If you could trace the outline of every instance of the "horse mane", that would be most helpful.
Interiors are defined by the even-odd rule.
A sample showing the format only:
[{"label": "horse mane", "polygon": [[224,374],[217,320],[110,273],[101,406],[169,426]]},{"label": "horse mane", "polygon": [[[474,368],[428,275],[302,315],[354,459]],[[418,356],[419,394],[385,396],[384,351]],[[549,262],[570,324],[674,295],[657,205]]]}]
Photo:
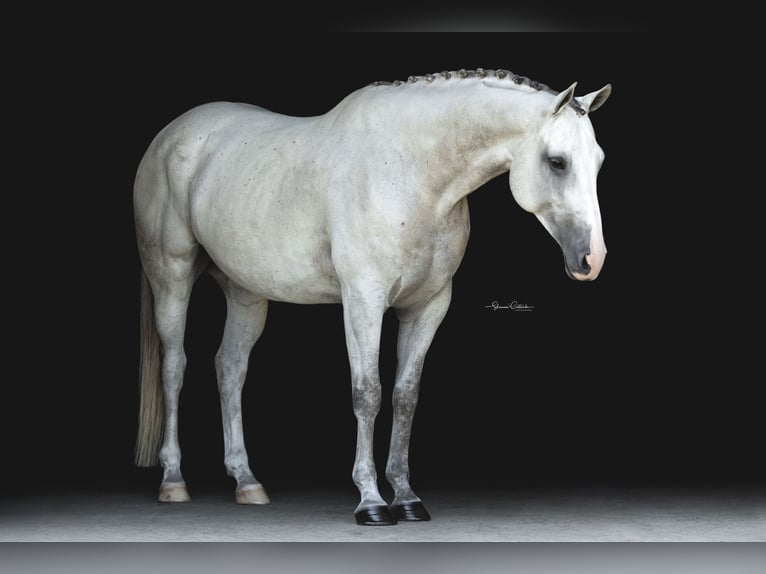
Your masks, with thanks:
[{"label": "horse mane", "polygon": [[[389,81],[373,81],[370,86],[398,86],[419,83],[431,84],[440,81],[449,81],[471,79],[495,78],[501,80],[507,80],[509,88],[521,86],[525,86],[535,91],[545,92],[554,95],[559,93],[548,86],[524,76],[516,74],[504,69],[495,70],[491,69],[478,68],[474,70],[461,69],[456,71],[444,71],[437,73],[421,75],[410,75],[406,81],[399,80]],[[579,115],[585,115],[585,111],[573,97],[569,104]]]}]

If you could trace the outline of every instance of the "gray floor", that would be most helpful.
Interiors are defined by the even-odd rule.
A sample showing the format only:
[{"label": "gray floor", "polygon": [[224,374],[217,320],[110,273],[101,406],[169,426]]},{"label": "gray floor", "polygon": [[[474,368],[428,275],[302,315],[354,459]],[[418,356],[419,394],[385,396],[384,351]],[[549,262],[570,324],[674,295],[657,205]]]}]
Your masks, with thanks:
[{"label": "gray floor", "polygon": [[267,506],[238,506],[233,501],[233,492],[192,492],[192,502],[171,505],[154,502],[153,493],[125,492],[20,496],[0,498],[0,542],[743,542],[766,541],[766,488],[571,488],[477,491],[440,490],[420,492],[434,520],[383,527],[357,527],[352,516],[356,501],[355,491],[269,491],[273,502]]}]

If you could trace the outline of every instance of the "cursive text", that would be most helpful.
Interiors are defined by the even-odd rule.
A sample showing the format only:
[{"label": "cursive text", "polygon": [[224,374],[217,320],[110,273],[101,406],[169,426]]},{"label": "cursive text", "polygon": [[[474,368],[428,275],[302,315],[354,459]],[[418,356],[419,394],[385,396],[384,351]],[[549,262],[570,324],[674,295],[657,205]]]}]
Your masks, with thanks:
[{"label": "cursive text", "polygon": [[532,311],[534,308],[534,306],[528,304],[517,302],[519,301],[514,300],[509,303],[505,304],[500,303],[500,302],[496,300],[489,304],[485,306],[486,309],[490,309],[494,311],[501,310],[526,311]]}]

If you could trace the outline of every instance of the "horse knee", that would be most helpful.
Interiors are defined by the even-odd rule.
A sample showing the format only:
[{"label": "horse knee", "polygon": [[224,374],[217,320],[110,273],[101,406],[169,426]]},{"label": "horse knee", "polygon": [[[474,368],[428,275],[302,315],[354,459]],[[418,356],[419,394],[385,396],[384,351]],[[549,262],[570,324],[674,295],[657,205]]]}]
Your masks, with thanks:
[{"label": "horse knee", "polygon": [[353,404],[354,412],[357,417],[362,416],[376,416],[380,409],[382,395],[380,382],[378,376],[362,376],[359,380],[354,382],[353,389]]},{"label": "horse knee", "polygon": [[416,379],[406,379],[398,382],[394,389],[392,397],[392,402],[395,414],[401,416],[412,416],[417,405],[419,390],[419,381]]},{"label": "horse knee", "polygon": [[224,465],[228,475],[236,478],[244,473],[250,473],[248,456],[246,450],[242,447],[235,447],[226,450],[224,461]]}]

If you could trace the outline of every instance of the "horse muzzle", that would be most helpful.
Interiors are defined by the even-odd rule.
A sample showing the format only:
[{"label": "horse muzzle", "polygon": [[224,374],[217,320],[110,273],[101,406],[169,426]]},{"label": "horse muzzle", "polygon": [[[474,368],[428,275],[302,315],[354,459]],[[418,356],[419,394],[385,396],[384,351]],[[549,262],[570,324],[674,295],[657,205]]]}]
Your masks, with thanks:
[{"label": "horse muzzle", "polygon": [[597,242],[591,241],[587,249],[567,252],[565,248],[565,269],[568,276],[574,280],[583,281],[592,281],[598,276],[605,260],[606,254],[606,248],[603,242]]}]

